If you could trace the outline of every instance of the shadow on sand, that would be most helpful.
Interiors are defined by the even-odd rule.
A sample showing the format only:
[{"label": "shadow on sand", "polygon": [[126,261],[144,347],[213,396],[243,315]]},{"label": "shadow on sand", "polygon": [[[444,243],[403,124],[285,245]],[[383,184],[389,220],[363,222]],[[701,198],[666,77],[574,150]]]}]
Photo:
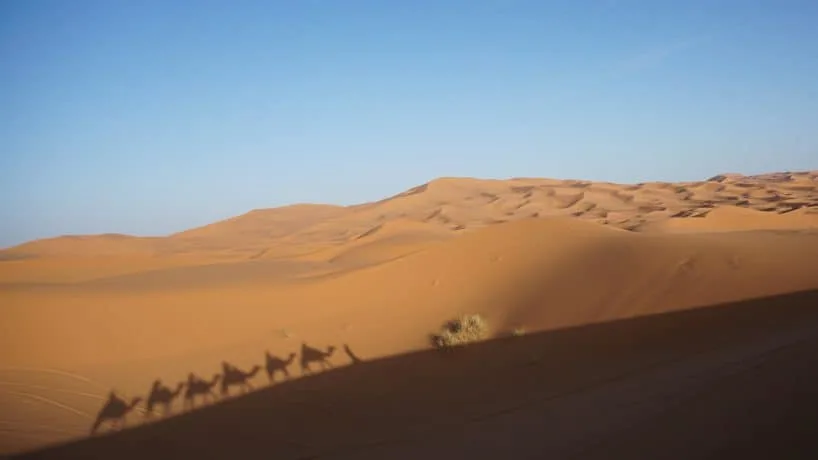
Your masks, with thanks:
[{"label": "shadow on sand", "polygon": [[249,371],[245,371],[230,363],[222,361],[221,396],[225,397],[229,395],[229,391],[231,387],[238,387],[243,394],[253,390],[254,388],[250,382],[261,369],[261,365],[254,365]]},{"label": "shadow on sand", "polygon": [[[31,452],[18,458],[217,459],[282,459],[553,458],[607,459],[614,458],[817,458],[818,444],[814,432],[818,419],[818,290],[683,311],[494,340],[443,353],[431,350],[347,365],[271,386],[149,424]],[[326,352],[306,353],[318,363]]]},{"label": "shadow on sand", "polygon": [[163,407],[162,416],[168,416],[171,412],[171,407],[174,401],[182,392],[185,386],[185,382],[179,382],[175,389],[171,389],[162,383],[161,379],[157,379],[153,383],[150,391],[147,397],[145,406],[146,408],[146,417],[151,418],[154,414],[154,409],[158,406]]}]

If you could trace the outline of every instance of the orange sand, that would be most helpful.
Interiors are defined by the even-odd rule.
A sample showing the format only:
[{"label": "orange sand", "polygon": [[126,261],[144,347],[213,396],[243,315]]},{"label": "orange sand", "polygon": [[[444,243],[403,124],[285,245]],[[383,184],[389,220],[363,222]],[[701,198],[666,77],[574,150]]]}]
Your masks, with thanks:
[{"label": "orange sand", "polygon": [[[339,365],[350,362],[341,347],[344,343],[368,361],[429,348],[427,335],[457,313],[480,312],[498,338],[522,328],[532,339],[561,330],[666,314],[680,315],[695,308],[818,289],[818,173],[717,177],[702,183],[622,185],[536,179],[508,180],[440,179],[384,201],[348,207],[304,205],[258,211],[163,238],[141,238],[116,235],[52,238],[0,251],[0,453],[16,452],[85,436],[111,389],[124,397],[145,396],[157,377],[172,387],[192,372],[207,378],[219,372],[225,359],[243,369],[264,365],[264,350],[284,358],[305,342],[317,348],[338,347],[329,360]],[[448,408],[442,401],[440,410],[452,416],[468,412],[468,398]],[[707,342],[716,330],[698,331],[688,325],[691,340]],[[508,393],[508,404],[538,387],[525,385]],[[129,425],[143,424],[142,404],[128,417]],[[741,351],[767,336],[759,333],[741,344]],[[262,370],[250,382],[263,387],[267,378]],[[478,386],[466,392],[476,398],[487,388]],[[413,428],[385,420],[397,432]],[[773,311],[761,324],[779,324]],[[509,367],[497,371],[509,376],[523,371]],[[594,368],[592,356],[584,356],[584,365]],[[549,350],[548,359],[567,359]],[[456,445],[445,447],[458,457]],[[289,370],[298,377],[297,363]],[[628,361],[625,351],[617,360]]]}]

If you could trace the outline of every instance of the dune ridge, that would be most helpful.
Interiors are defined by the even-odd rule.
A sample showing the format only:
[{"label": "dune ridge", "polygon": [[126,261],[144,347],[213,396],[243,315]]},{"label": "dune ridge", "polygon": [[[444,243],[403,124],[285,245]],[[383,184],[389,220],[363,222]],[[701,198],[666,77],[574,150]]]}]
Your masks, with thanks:
[{"label": "dune ridge", "polygon": [[379,201],[350,206],[303,204],[256,210],[215,223],[161,237],[138,237],[123,235],[97,235],[65,236],[32,241],[0,251],[0,260],[47,257],[106,256],[121,254],[162,256],[190,253],[248,258],[263,253],[269,257],[294,255],[287,247],[348,243],[373,227],[392,221],[409,221],[429,223],[452,232],[474,229],[500,222],[548,216],[572,216],[626,229],[636,229],[641,224],[706,215],[715,208],[738,207],[774,214],[785,214],[795,210],[803,210],[801,220],[786,224],[816,228],[818,202],[818,170],[749,176],[719,175],[700,182],[619,184],[572,180],[542,179],[510,179],[440,178]]}]

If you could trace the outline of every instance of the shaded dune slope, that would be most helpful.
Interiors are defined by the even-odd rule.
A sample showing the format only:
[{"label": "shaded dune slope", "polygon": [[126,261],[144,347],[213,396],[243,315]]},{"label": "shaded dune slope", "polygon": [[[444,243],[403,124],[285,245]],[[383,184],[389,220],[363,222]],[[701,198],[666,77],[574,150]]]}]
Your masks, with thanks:
[{"label": "shaded dune slope", "polygon": [[149,425],[17,456],[28,459],[71,458],[311,458],[315,459],[424,458],[631,458],[647,455],[665,458],[714,458],[727,452],[749,454],[749,458],[813,458],[818,446],[807,428],[818,423],[818,394],[813,389],[818,370],[818,291],[809,291],[703,308],[584,326],[483,343],[451,353],[420,352],[365,362],[279,385]]}]

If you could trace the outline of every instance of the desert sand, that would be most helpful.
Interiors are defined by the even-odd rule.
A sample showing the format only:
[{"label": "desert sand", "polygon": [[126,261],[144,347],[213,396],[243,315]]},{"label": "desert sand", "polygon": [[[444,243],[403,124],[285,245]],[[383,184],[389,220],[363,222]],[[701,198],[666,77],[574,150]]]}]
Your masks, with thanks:
[{"label": "desert sand", "polygon": [[[700,182],[624,184],[529,178],[502,180],[441,178],[380,201],[351,206],[305,204],[253,211],[215,224],[162,237],[115,235],[65,236],[29,242],[0,252],[0,454],[29,453],[31,458],[195,458],[607,458],[696,458],[722,452],[800,454],[815,446],[806,427],[818,424],[818,394],[812,389],[818,375],[818,171],[747,176],[726,173]],[[246,396],[237,384],[225,396],[184,409],[184,390],[174,398],[167,418],[160,409],[147,417],[145,401],[156,378],[172,391],[192,373],[207,379],[223,372],[223,361],[254,373]],[[429,334],[460,313],[480,313],[489,324],[491,339],[447,353],[430,349]],[[126,429],[114,433],[107,422],[91,437],[91,427],[112,391],[126,401],[142,398],[125,416]],[[299,363],[303,344],[327,352],[331,369],[323,370],[315,350],[314,375],[303,375]],[[287,367],[292,379],[268,381],[265,352],[282,359],[297,354]]]}]

